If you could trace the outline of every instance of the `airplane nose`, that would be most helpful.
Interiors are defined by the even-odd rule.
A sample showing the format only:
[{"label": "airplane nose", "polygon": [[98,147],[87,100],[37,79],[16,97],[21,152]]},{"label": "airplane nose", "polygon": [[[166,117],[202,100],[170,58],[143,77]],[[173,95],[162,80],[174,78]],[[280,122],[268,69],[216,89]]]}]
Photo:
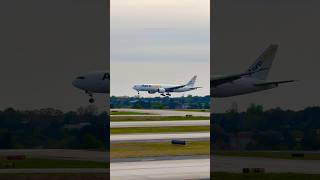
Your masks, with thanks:
[{"label": "airplane nose", "polygon": [[131,87],[135,90],[136,90],[136,86]]},{"label": "airplane nose", "polygon": [[79,88],[79,84],[78,79],[77,81],[76,79],[72,81],[72,85],[75,87]]}]

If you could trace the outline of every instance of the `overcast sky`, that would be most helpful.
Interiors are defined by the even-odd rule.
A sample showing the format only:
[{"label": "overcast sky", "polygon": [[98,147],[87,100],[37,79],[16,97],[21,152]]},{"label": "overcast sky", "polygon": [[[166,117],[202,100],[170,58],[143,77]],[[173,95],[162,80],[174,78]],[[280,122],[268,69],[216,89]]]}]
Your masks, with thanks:
[{"label": "overcast sky", "polygon": [[[106,40],[106,14],[104,1],[68,0],[45,1],[39,0],[5,0],[0,2],[0,55],[1,59],[0,74],[1,88],[0,101],[0,110],[9,106],[23,109],[31,109],[45,107],[53,107],[61,109],[72,109],[87,104],[88,97],[70,85],[75,76],[86,72],[107,69]],[[214,4],[214,45],[211,69],[214,74],[230,74],[244,71],[269,44],[277,42],[280,46],[269,79],[275,80],[297,79],[301,82],[286,85],[272,90],[231,98],[217,99],[213,105],[216,111],[222,111],[228,108],[232,102],[237,102],[240,109],[244,109],[252,102],[263,105],[267,108],[279,106],[286,109],[301,109],[307,106],[319,105],[320,75],[319,67],[320,63],[319,43],[320,22],[320,2],[315,0],[260,0],[216,0]],[[187,82],[194,74],[199,75],[197,85],[205,87],[191,94],[202,95],[209,94],[209,0],[164,0],[160,1],[140,0],[113,0],[111,6],[111,93],[115,95],[133,95],[137,93],[130,88],[136,83],[163,83],[178,84]],[[100,104],[104,104],[103,98],[96,98]]]},{"label": "overcast sky", "polygon": [[[88,97],[81,91],[75,88],[71,84],[72,80],[80,74],[92,71],[107,69],[106,40],[106,22],[107,16],[106,5],[106,1],[100,0],[94,0],[90,1],[84,0],[27,0],[4,0],[0,2],[0,20],[1,24],[0,33],[0,80],[1,84],[0,97],[0,109],[11,107],[22,109],[30,109],[52,107],[64,110],[69,110],[88,105]],[[103,97],[97,98],[97,105],[105,109],[105,101]]]},{"label": "overcast sky", "polygon": [[[209,95],[210,57],[210,42],[209,38],[210,34],[210,13],[209,0],[163,0],[159,1],[145,0],[113,0],[111,6],[111,95],[127,95],[132,96],[138,93],[132,89],[133,84],[148,83],[181,84],[185,83],[191,79],[193,75],[199,75],[195,86],[200,86],[204,88],[191,92],[178,94],[178,96],[190,94],[195,95]],[[160,96],[158,95],[148,95],[144,92],[142,96]]]},{"label": "overcast sky", "polygon": [[320,48],[319,44],[320,40],[320,24],[319,20],[320,14],[320,1],[312,0],[249,0],[215,0],[213,6],[214,38],[213,55],[213,59],[211,63],[211,69],[213,74],[229,74],[243,72],[268,45],[272,43],[278,43],[280,46],[274,63],[269,76],[269,80],[279,80],[296,79],[301,81],[296,83],[284,85],[275,89],[257,93],[230,98],[216,99],[213,105],[214,111],[223,111],[229,108],[232,102],[237,102],[240,110],[245,109],[250,103],[263,104],[266,108],[281,107],[285,109],[302,109],[308,106],[318,106],[320,103],[320,73],[319,69],[320,65]]}]

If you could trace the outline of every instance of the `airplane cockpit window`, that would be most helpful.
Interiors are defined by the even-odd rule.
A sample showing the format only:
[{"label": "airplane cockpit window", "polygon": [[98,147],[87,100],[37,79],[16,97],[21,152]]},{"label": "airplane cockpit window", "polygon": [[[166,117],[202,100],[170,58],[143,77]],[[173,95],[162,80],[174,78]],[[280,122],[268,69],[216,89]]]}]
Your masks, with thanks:
[{"label": "airplane cockpit window", "polygon": [[81,76],[80,76],[75,79],[85,79],[85,77]]}]

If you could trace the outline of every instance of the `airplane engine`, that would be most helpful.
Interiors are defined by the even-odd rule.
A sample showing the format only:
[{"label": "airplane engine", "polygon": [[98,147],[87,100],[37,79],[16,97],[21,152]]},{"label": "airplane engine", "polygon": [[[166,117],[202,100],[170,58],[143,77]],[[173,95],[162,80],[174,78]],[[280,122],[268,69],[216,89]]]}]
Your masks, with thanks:
[{"label": "airplane engine", "polygon": [[148,91],[149,94],[153,94],[157,92],[155,91]]},{"label": "airplane engine", "polygon": [[165,93],[165,89],[163,88],[159,88],[158,91],[160,93]]}]

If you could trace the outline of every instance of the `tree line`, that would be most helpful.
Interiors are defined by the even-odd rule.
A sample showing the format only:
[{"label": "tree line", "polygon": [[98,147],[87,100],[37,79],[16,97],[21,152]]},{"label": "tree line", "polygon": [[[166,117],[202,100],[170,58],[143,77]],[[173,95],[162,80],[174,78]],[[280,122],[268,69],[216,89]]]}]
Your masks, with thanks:
[{"label": "tree line", "polygon": [[147,98],[135,96],[136,97],[131,97],[125,96],[121,97],[111,96],[110,99],[111,104],[110,107],[113,108],[124,108],[145,109],[209,109],[210,107],[210,96],[195,96],[187,95],[189,96],[177,97],[153,97]]},{"label": "tree line", "polygon": [[108,122],[106,113],[97,113],[95,106],[91,106],[87,107],[80,107],[77,111],[63,112],[56,109],[50,108],[28,111],[22,111],[12,108],[8,108],[0,112],[0,149],[9,149],[48,148],[77,149],[104,149],[108,148],[107,142],[109,133]]},{"label": "tree line", "polygon": [[[264,110],[262,106],[253,104],[244,112],[238,112],[233,110],[223,113],[211,114],[211,125],[213,149],[220,150],[320,150],[320,107],[308,107],[300,111],[285,110],[278,108],[268,110]],[[9,108],[0,111],[0,149],[54,148],[77,149],[109,149],[109,116],[105,113],[99,113],[93,105],[87,107],[82,107],[75,111],[63,112],[56,109],[49,108],[27,111],[18,110],[13,108]]]},{"label": "tree line", "polygon": [[248,150],[320,150],[320,107],[308,107],[302,110],[297,111],[287,110],[283,110],[279,108],[276,108],[264,111],[262,106],[253,104],[244,112],[229,111],[225,113],[211,114],[211,121],[212,124],[211,129],[214,135],[212,139],[214,143],[214,149],[225,149]]}]

